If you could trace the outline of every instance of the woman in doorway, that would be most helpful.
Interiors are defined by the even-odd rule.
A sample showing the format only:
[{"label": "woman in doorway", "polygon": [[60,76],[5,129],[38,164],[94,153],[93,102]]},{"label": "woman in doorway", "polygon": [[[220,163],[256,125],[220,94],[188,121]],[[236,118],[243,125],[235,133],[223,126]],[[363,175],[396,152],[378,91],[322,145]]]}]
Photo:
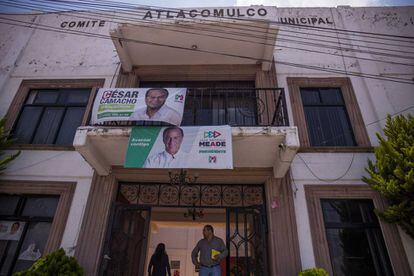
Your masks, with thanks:
[{"label": "woman in doorway", "polygon": [[170,266],[169,261],[168,255],[166,253],[165,248],[165,244],[163,243],[159,243],[156,248],[154,253],[151,258],[148,268],[148,270],[149,276],[167,276],[165,275],[171,276]]}]

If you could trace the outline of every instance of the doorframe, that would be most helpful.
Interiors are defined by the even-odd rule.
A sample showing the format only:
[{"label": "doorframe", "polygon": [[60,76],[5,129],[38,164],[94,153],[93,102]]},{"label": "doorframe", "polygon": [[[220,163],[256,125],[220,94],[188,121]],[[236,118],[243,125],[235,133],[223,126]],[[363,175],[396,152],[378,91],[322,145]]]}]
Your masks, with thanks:
[{"label": "doorframe", "polygon": [[[290,186],[290,177],[288,173],[283,179],[273,179],[273,168],[235,168],[231,170],[220,170],[192,169],[190,173],[200,173],[199,183],[230,184],[234,183],[247,184],[265,184],[266,207],[268,219],[269,264],[271,275],[296,275],[301,269],[301,264],[295,214],[293,203],[293,193]],[[169,179],[167,170],[141,169],[128,169],[121,167],[112,167],[112,173],[107,176],[100,176],[95,173],[89,193],[82,224],[75,250],[75,256],[87,275],[96,275],[98,271],[111,205],[115,200],[118,189],[118,182],[132,182],[137,181],[149,183],[160,182],[168,183]],[[274,209],[269,205],[276,197],[280,198],[280,207]]]}]

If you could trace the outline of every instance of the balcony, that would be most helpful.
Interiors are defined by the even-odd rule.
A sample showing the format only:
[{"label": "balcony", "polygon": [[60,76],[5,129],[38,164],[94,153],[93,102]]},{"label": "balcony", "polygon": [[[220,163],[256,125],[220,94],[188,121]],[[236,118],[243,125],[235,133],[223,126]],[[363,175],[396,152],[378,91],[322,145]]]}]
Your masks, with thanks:
[{"label": "balcony", "polygon": [[[272,167],[276,178],[283,177],[299,147],[299,143],[296,127],[289,127],[284,92],[283,88],[236,88],[232,87],[216,88],[197,88],[188,88],[188,90],[182,124],[184,126],[230,125],[232,129],[233,143],[233,157],[234,167],[247,168],[267,168]],[[101,175],[109,175],[112,166],[123,166],[129,138],[131,126],[161,126],[169,124],[159,122],[108,122],[103,125],[88,126],[78,128],[75,136],[74,145],[76,149],[96,170]]]}]

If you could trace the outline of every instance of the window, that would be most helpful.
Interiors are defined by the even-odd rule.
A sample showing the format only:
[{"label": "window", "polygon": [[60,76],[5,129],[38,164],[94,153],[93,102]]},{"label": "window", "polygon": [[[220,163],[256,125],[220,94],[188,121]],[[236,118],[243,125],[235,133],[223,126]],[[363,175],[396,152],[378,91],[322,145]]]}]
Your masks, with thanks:
[{"label": "window", "polygon": [[17,144],[29,145],[42,145],[44,148],[46,144],[52,148],[57,145],[62,146],[71,146],[77,127],[87,124],[89,113],[93,104],[93,100],[96,88],[103,86],[103,80],[25,80],[22,83],[8,111],[6,129],[11,129]]},{"label": "window", "polygon": [[354,137],[340,88],[300,88],[301,97],[306,120],[310,143],[313,146],[355,146]]},{"label": "window", "polygon": [[354,146],[369,147],[370,143],[358,104],[352,88],[349,78],[288,78],[289,91],[294,121],[298,128],[301,146],[305,148],[310,147],[350,147]]},{"label": "window", "polygon": [[371,200],[331,199],[321,199],[321,203],[326,234],[334,275],[393,275],[390,263],[385,245],[377,218],[373,211],[374,208]]},{"label": "window", "polygon": [[6,275],[26,269],[32,265],[44,252],[51,228],[54,215],[56,211],[59,200],[59,196],[18,196],[14,195],[0,194],[0,275]]},{"label": "window", "polygon": [[54,144],[65,145],[72,144],[77,127],[81,125],[90,94],[90,89],[34,89],[30,91],[25,102],[13,133],[17,143],[26,144]]},{"label": "window", "polygon": [[139,87],[182,87],[189,88],[186,100],[182,124],[183,126],[200,125],[219,125],[228,124],[234,126],[254,126],[258,124],[257,119],[258,118],[257,109],[255,84],[251,81],[179,81],[177,82],[141,82]]},{"label": "window", "polygon": [[411,271],[405,251],[396,225],[384,223],[378,219],[372,210],[376,209],[383,210],[387,202],[367,185],[324,185],[304,185],[305,190],[311,235],[315,260],[315,266],[325,268],[330,275],[410,275]]}]

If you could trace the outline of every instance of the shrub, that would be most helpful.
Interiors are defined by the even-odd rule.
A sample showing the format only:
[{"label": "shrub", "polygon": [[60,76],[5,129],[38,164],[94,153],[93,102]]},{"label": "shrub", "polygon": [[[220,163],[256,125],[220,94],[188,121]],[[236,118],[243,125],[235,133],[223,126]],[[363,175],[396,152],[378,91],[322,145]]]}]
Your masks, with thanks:
[{"label": "shrub", "polygon": [[299,276],[328,276],[328,272],[322,268],[309,268],[311,269],[307,269],[299,273]]},{"label": "shrub", "polygon": [[65,252],[61,247],[60,249],[46,256],[41,258],[34,263],[29,269],[24,271],[15,273],[14,276],[69,276],[80,276],[84,275],[83,270],[79,265],[74,257],[66,256]]},{"label": "shrub", "polygon": [[383,220],[389,223],[396,223],[412,238],[414,238],[414,117],[409,114],[407,117],[400,115],[393,118],[388,116],[384,130],[385,138],[378,134],[377,135],[380,145],[375,148],[376,162],[368,161],[368,168],[365,168],[370,177],[364,177],[363,181],[370,185],[371,188],[377,191],[387,199],[388,203],[388,207],[382,212],[376,210],[377,215]]}]

